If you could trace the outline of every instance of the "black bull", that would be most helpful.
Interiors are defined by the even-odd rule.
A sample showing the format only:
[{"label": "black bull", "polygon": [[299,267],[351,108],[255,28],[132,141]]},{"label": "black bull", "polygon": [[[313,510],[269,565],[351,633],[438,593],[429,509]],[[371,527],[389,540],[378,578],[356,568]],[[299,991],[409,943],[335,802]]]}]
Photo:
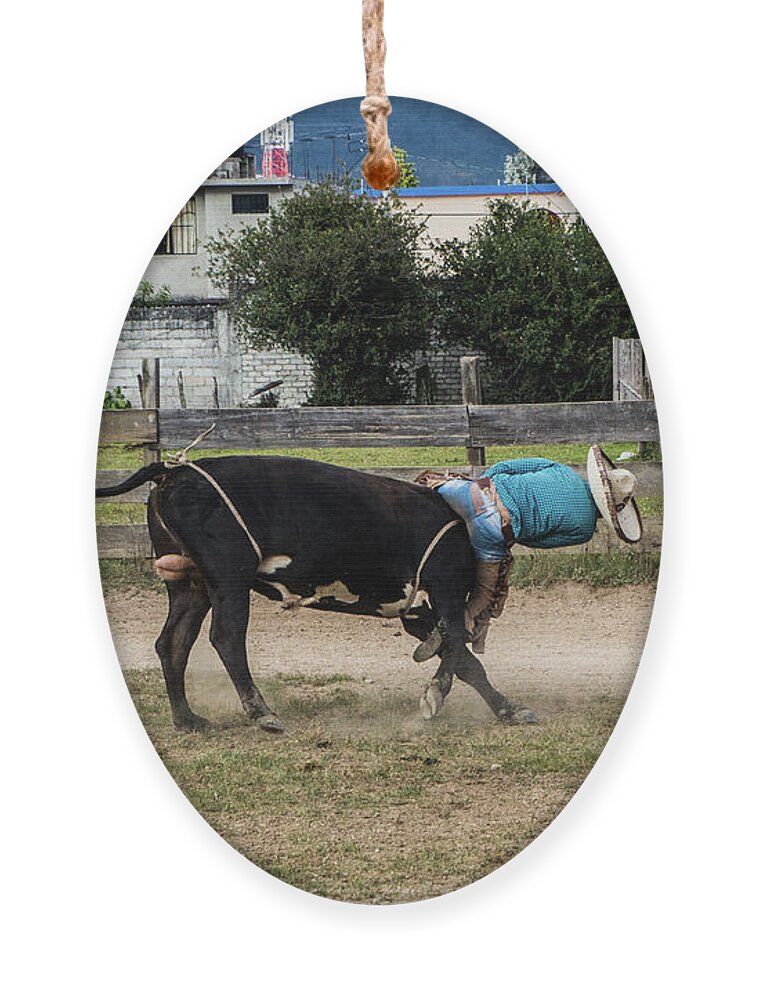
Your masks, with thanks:
[{"label": "black bull", "polygon": [[400,615],[405,631],[423,641],[437,624],[443,637],[439,667],[421,699],[422,714],[429,719],[439,711],[455,676],[474,687],[499,720],[510,722],[533,721],[532,713],[513,704],[490,684],[481,662],[467,649],[463,607],[474,578],[474,558],[462,521],[443,535],[423,566],[417,600],[408,608],[420,562],[436,533],[454,517],[443,498],[425,487],[306,460],[277,457],[228,457],[197,461],[222,489],[262,551],[262,561],[218,490],[192,466],[152,464],[119,485],[97,490],[97,497],[117,496],[149,481],[158,483],[148,499],[148,526],[157,558],[182,553],[189,570],[165,581],[169,596],[169,614],[156,644],[176,727],[195,730],[207,724],[189,708],[185,690],[185,673],[190,650],[209,610],[213,610],[210,637],[234,685],[247,715],[271,732],[283,727],[264,701],[250,674],[246,649],[250,590],[287,603],[311,604],[326,610],[393,617]]}]

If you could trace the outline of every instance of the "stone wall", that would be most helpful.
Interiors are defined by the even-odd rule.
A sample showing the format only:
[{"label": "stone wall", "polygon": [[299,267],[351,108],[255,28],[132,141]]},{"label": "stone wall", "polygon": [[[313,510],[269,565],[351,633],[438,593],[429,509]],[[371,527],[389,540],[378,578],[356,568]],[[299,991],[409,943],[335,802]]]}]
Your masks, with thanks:
[{"label": "stone wall", "polygon": [[[461,403],[461,380],[460,357],[472,354],[471,350],[460,347],[452,347],[444,351],[418,352],[415,359],[416,369],[424,365],[428,366],[430,374],[431,387],[433,395],[432,400],[435,404],[456,404]],[[418,401],[427,402],[426,398],[422,396]]]},{"label": "stone wall", "polygon": [[298,354],[278,349],[262,351],[245,351],[242,356],[243,387],[245,393],[250,393],[255,389],[273,380],[284,379],[283,384],[272,391],[278,398],[280,407],[289,407],[301,405],[306,401],[311,386],[312,370],[310,364]]},{"label": "stone wall", "polygon": [[180,380],[183,387],[184,401],[189,408],[215,407],[217,398],[220,407],[233,407],[239,405],[242,391],[242,371],[241,354],[226,313],[214,304],[192,304],[130,310],[121,332],[108,380],[108,389],[119,385],[134,407],[141,405],[137,378],[143,358],[159,358],[161,362],[161,405],[170,408],[181,407]]},{"label": "stone wall", "polygon": [[[284,379],[283,384],[274,390],[281,407],[299,406],[306,401],[311,383],[311,366],[300,355],[282,350],[251,351],[241,348],[228,315],[218,302],[194,303],[131,310],[122,328],[108,380],[109,390],[119,385],[134,407],[141,406],[138,382],[142,359],[161,358],[161,405],[167,408],[211,408],[217,406],[231,408],[246,405],[253,391],[270,381]],[[435,403],[459,403],[461,399],[459,358],[467,351],[461,349],[417,354],[410,377],[411,385],[415,383],[415,370],[427,364]]]},{"label": "stone wall", "polygon": [[130,310],[118,342],[108,380],[108,389],[119,385],[133,406],[141,406],[138,381],[142,358],[159,358],[161,363],[161,405],[168,408],[207,408],[212,407],[233,408],[244,404],[254,390],[269,381],[284,377],[284,384],[275,390],[281,406],[297,406],[307,398],[310,382],[310,365],[298,355],[284,351],[249,352],[241,348],[226,311],[216,303],[182,304]]}]

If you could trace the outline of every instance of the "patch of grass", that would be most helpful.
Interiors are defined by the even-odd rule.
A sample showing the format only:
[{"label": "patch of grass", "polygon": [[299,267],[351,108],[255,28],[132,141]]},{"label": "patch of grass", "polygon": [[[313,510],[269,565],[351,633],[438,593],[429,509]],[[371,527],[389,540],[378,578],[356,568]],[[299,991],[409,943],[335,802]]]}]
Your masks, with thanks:
[{"label": "patch of grass", "polygon": [[[536,587],[548,587],[554,584],[569,581],[586,584],[593,587],[610,587],[639,584],[656,585],[660,562],[660,554],[624,550],[612,553],[562,553],[534,556],[522,554],[515,558],[509,582],[513,588]],[[104,590],[132,587],[161,590],[163,585],[155,573],[150,560],[136,559],[100,559],[100,572]],[[346,682],[351,679],[335,673],[311,682],[315,687]],[[274,681],[284,687],[298,683],[301,675],[280,674]]]},{"label": "patch of grass", "polygon": [[[277,455],[310,459],[355,468],[450,466],[461,466],[467,464],[465,447],[438,447],[333,448],[235,449],[197,449],[192,452],[194,458],[236,455]],[[513,458],[537,456],[568,464],[585,464],[588,445],[566,444],[562,445],[548,445],[492,447],[486,451],[488,464]],[[142,446],[109,445],[98,448],[98,469],[140,469],[142,462]],[[637,445],[629,442],[603,443],[604,450],[615,461],[624,452],[637,453]]]},{"label": "patch of grass", "polygon": [[[515,458],[531,457],[535,456],[570,465],[586,465],[589,442],[585,444],[571,444],[516,446],[495,446],[486,448],[486,456],[488,464]],[[600,445],[613,461],[617,461],[619,456],[625,452],[631,452],[637,455],[637,445],[629,442],[613,442]]]},{"label": "patch of grass", "polygon": [[97,468],[103,470],[137,470],[143,466],[143,446],[113,445],[102,445],[98,447],[97,458]]},{"label": "patch of grass", "polygon": [[640,512],[643,517],[662,517],[664,506],[664,499],[661,495],[656,497],[642,497],[636,498]]},{"label": "patch of grass", "polygon": [[323,675],[314,674],[310,675],[299,673],[290,673],[280,672],[275,675],[276,680],[279,684],[286,685],[309,685],[313,687],[321,687],[343,683],[354,683],[355,679],[352,675],[336,673]]},{"label": "patch of grass", "polygon": [[567,581],[583,583],[593,587],[612,587],[631,584],[656,584],[660,565],[660,553],[625,551],[609,553],[564,553],[534,556],[521,554],[514,559],[510,577],[511,587],[544,587]]},{"label": "patch of grass", "polygon": [[150,590],[162,591],[164,586],[155,573],[151,560],[139,559],[100,559],[99,564],[102,587],[105,592],[117,589],[124,589],[133,587]]},{"label": "patch of grass", "polygon": [[342,685],[330,687],[316,683],[309,683],[295,687],[291,685],[275,681],[267,686],[272,699],[286,715],[303,719],[313,719],[327,712],[338,710],[344,714],[351,715],[357,707],[359,700],[359,693],[352,688]]},{"label": "patch of grass", "polygon": [[146,523],[146,504],[139,503],[96,501],[96,524],[103,525],[138,524]]},{"label": "patch of grass", "polygon": [[[446,892],[476,880],[512,858],[552,820],[583,781],[608,739],[623,704],[618,698],[596,698],[536,726],[510,727],[494,723],[464,723],[447,714],[426,726],[409,729],[410,719],[416,720],[417,706],[408,699],[403,709],[409,718],[399,727],[392,720],[383,732],[344,729],[345,705],[328,697],[349,687],[337,674],[326,684],[321,676],[304,674],[289,684],[266,677],[266,694],[290,728],[284,738],[270,737],[235,713],[202,735],[174,731],[159,671],[127,671],[127,682],[136,706],[162,759],[188,798],[225,839],[261,868],[305,890],[340,899],[364,902],[399,902]],[[354,683],[358,715],[380,716],[385,710],[384,694]],[[318,717],[312,717],[309,705],[314,695],[320,699]],[[290,696],[287,705],[278,700],[283,692]]]}]

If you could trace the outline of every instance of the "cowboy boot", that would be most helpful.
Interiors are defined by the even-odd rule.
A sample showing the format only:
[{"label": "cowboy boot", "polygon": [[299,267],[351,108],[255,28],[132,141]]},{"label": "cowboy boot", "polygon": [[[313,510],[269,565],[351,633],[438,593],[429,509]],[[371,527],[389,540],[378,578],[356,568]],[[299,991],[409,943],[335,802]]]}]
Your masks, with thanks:
[{"label": "cowboy boot", "polygon": [[[466,629],[474,652],[482,654],[485,650],[485,641],[491,617],[499,615],[503,604],[499,602],[498,585],[505,560],[488,561],[476,560],[476,573],[475,582],[468,599],[465,610]],[[437,653],[442,646],[442,636],[436,626],[425,641],[420,644],[413,653],[414,662],[424,662]]]},{"label": "cowboy boot", "polygon": [[468,599],[465,610],[465,622],[472,646],[472,651],[479,654],[484,653],[486,638],[490,622],[498,603],[498,585],[504,560],[492,561],[477,560],[475,582]]},{"label": "cowboy boot", "polygon": [[420,663],[426,661],[436,654],[442,646],[442,636],[437,626],[435,626],[427,638],[413,651],[413,661]]}]

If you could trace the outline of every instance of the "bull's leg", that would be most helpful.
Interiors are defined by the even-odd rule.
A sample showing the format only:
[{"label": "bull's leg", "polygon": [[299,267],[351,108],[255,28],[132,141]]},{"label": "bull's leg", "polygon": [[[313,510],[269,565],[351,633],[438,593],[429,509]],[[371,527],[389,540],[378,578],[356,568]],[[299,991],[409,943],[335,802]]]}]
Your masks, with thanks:
[{"label": "bull's leg", "polygon": [[218,653],[234,685],[246,714],[268,732],[283,732],[283,727],[276,715],[271,712],[253,681],[249,670],[246,648],[246,636],[249,618],[249,590],[241,588],[230,590],[226,588],[222,591],[211,592],[212,619],[210,633],[210,641]]},{"label": "bull's leg", "polygon": [[464,644],[460,644],[446,657],[443,651],[443,665],[449,657],[451,667],[459,678],[473,687],[482,697],[500,721],[514,723],[533,723],[537,721],[535,714],[529,709],[512,703],[490,684],[483,666],[476,656],[468,650]]},{"label": "bull's leg", "polygon": [[[435,619],[431,609],[425,605],[417,609],[410,615],[401,618],[404,629],[423,644],[414,651],[413,658],[418,662],[431,658],[441,644],[434,641],[434,647],[428,656],[419,656],[419,651],[430,637],[439,635]],[[422,715],[425,719],[431,719],[440,709],[452,686],[453,674],[447,667],[440,666],[434,677],[423,693],[420,704]]]},{"label": "bull's leg", "polygon": [[448,666],[442,662],[432,680],[423,692],[420,703],[422,717],[427,720],[431,719],[439,712],[451,688],[453,680],[453,673]]},{"label": "bull's leg", "polygon": [[174,724],[179,729],[196,730],[208,726],[207,720],[193,713],[187,702],[185,688],[185,674],[189,653],[210,606],[208,595],[204,585],[198,580],[191,581],[186,579],[166,583],[169,596],[169,614],[155,647],[161,662]]},{"label": "bull's leg", "polygon": [[438,625],[443,641],[440,651],[441,661],[436,674],[421,697],[421,712],[424,719],[431,719],[439,712],[450,689],[454,675],[474,688],[481,696],[499,720],[514,723],[536,722],[536,717],[531,710],[515,705],[490,684],[483,666],[476,656],[466,646],[467,634],[464,621],[463,605],[450,610],[448,616],[440,615]]},{"label": "bull's leg", "polygon": [[406,632],[415,638],[422,641],[426,640],[436,627],[436,622],[431,609],[428,605],[423,604],[400,618],[401,623]]},{"label": "bull's leg", "polygon": [[439,617],[433,633],[441,636],[441,643],[438,652],[441,662],[433,678],[422,694],[420,705],[422,716],[427,720],[432,718],[440,711],[451,688],[455,671],[453,666],[454,660],[450,652],[460,646],[464,646],[466,635],[463,612],[463,601],[460,595],[445,594],[438,598],[435,609]]}]

